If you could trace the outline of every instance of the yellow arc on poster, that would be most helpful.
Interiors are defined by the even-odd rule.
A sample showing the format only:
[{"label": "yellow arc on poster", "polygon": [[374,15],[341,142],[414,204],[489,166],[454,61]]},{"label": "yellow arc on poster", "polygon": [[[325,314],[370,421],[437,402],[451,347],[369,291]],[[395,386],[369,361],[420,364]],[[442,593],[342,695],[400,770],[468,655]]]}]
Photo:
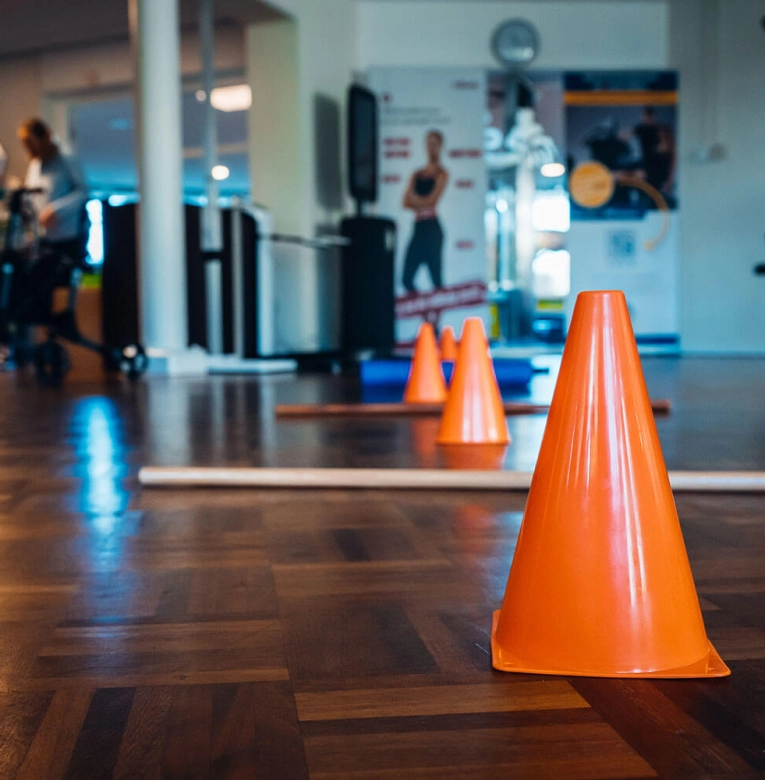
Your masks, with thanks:
[{"label": "yellow arc on poster", "polygon": [[647,251],[653,251],[664,241],[669,229],[669,209],[665,199],[661,193],[654,187],[638,177],[620,177],[617,183],[621,186],[630,186],[639,189],[648,195],[654,202],[662,215],[662,224],[658,234],[655,238],[646,240],[643,245]]},{"label": "yellow arc on poster", "polygon": [[569,193],[574,202],[585,208],[600,208],[610,200],[617,185],[634,187],[646,193],[654,202],[662,215],[662,225],[657,236],[644,242],[644,246],[647,251],[654,251],[665,238],[669,229],[669,209],[665,199],[657,189],[638,177],[621,175],[617,177],[604,165],[595,161],[588,161],[580,164],[572,172],[569,178]]}]

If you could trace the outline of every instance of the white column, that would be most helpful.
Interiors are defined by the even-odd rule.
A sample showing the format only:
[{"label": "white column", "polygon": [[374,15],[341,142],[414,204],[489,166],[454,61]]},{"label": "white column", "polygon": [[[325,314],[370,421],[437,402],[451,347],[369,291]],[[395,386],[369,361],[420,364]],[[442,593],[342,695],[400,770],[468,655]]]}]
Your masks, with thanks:
[{"label": "white column", "polygon": [[215,86],[214,67],[214,0],[199,0],[200,53],[202,77],[202,87],[205,94],[204,109],[204,177],[207,202],[202,211],[200,225],[201,248],[205,254],[205,265],[208,351],[212,354],[221,354],[223,350],[222,295],[222,272],[220,254],[222,247],[222,234],[221,215],[218,207],[219,187],[212,174],[213,168],[217,163],[218,142],[215,110],[212,105],[212,92]]},{"label": "white column", "polygon": [[142,337],[147,347],[170,354],[185,351],[187,347],[187,316],[184,215],[183,206],[180,44],[178,0],[129,0],[131,36],[136,56],[136,70],[140,207],[139,228],[139,268],[141,299]]}]

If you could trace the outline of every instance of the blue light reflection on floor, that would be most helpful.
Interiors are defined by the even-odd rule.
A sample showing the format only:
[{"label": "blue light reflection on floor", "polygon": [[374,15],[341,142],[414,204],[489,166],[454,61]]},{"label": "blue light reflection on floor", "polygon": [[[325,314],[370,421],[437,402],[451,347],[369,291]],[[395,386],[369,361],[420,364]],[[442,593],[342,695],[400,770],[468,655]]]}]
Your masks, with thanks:
[{"label": "blue light reflection on floor", "polygon": [[105,534],[111,533],[119,515],[125,511],[129,496],[122,483],[127,473],[125,458],[124,434],[121,420],[114,404],[110,399],[99,396],[89,396],[76,402],[71,423],[71,439],[77,459],[75,475],[83,480],[78,510],[93,518],[93,527]]}]

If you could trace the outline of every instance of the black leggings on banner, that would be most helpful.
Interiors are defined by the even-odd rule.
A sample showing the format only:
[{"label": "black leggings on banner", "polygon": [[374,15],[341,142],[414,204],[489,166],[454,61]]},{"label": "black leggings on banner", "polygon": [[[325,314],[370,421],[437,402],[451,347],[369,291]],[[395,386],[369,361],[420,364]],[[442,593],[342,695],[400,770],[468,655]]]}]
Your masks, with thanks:
[{"label": "black leggings on banner", "polygon": [[436,217],[415,221],[414,231],[406,252],[402,282],[406,290],[411,293],[417,292],[413,282],[418,269],[423,263],[427,265],[434,288],[442,287],[442,248],[444,235],[439,221]]}]

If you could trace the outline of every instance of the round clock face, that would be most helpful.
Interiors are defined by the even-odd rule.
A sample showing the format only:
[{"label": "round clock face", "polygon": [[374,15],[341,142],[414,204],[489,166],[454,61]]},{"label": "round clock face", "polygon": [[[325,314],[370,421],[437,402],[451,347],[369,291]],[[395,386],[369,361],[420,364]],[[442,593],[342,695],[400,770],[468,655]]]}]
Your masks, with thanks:
[{"label": "round clock face", "polygon": [[514,67],[525,66],[531,63],[537,55],[539,50],[539,36],[537,30],[530,22],[520,19],[512,19],[499,26],[495,31],[492,38],[492,49],[495,57],[505,65]]}]

